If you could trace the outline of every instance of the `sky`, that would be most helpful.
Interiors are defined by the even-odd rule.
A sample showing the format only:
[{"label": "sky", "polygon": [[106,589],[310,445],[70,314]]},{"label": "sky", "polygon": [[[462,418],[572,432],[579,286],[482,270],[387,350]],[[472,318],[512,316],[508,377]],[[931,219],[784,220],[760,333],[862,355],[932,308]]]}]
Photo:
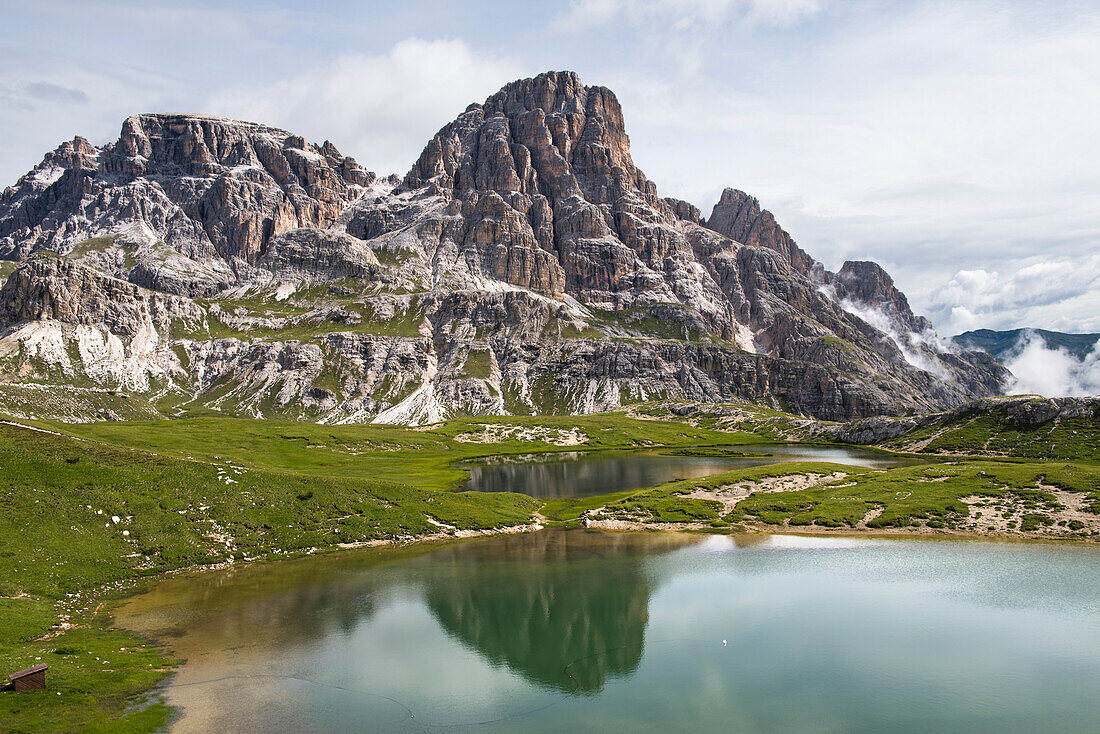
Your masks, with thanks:
[{"label": "sky", "polygon": [[10,185],[59,143],[79,134],[98,144],[116,139],[124,117],[141,112],[199,112],[264,122],[334,145],[372,171],[405,173],[434,131],[508,82],[552,69],[577,71],[585,83],[612,88],[622,104],[635,161],[664,195],[690,200],[707,215],[725,186],[755,194],[809,254],[835,270],[847,259],[873,259],[889,270],[918,313],[928,315],[944,336],[973,328],[1035,327],[1066,331],[1100,332],[1100,1],[942,0],[578,0],[547,3],[426,0],[371,2],[0,1],[0,185]]}]

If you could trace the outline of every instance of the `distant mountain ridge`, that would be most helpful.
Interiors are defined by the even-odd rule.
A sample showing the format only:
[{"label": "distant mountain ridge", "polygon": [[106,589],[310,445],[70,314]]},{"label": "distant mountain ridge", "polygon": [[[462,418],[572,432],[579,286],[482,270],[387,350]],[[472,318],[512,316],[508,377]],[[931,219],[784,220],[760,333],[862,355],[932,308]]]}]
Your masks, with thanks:
[{"label": "distant mountain ridge", "polygon": [[1037,335],[1052,349],[1063,349],[1079,360],[1083,360],[1095,347],[1100,338],[1100,333],[1076,334],[1029,328],[1020,328],[1000,331],[987,329],[971,330],[953,337],[951,341],[963,349],[984,351],[1003,363],[1018,347],[1022,338],[1029,333]]},{"label": "distant mountain ridge", "polygon": [[508,84],[440,129],[405,176],[378,177],[335,149],[268,126],[200,115],[142,114],[126,119],[118,141],[96,148],[80,137],[62,145],[0,196],[0,255],[19,264],[0,292],[0,409],[73,420],[214,410],[241,415],[323,421],[432,422],[454,414],[584,413],[667,397],[707,402],[752,400],[830,420],[947,408],[1000,391],[1008,373],[985,353],[946,350],[878,264],[853,261],[832,274],[800,248],[756,198],[727,188],[707,218],[687,202],[665,197],[633,162],[620,104],[610,89],[584,85],[573,72],[550,72]]}]

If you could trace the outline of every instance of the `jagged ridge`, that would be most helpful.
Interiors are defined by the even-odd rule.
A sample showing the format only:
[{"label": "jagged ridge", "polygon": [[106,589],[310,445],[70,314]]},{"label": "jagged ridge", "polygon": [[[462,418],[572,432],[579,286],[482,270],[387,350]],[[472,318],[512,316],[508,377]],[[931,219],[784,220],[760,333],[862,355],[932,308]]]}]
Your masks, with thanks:
[{"label": "jagged ridge", "polygon": [[945,351],[877,264],[850,263],[833,275],[803,251],[753,196],[728,188],[707,219],[686,202],[663,197],[633,162],[620,104],[606,87],[586,87],[572,72],[553,72],[509,84],[438,131],[404,178],[379,179],[326,143],[318,147],[276,128],[201,116],[139,115],[125,121],[119,141],[97,150],[79,138],[60,147],[0,198],[0,253],[17,260],[44,248],[65,254],[66,268],[28,261],[0,294],[10,372],[26,378],[54,376],[28,342],[28,323],[84,323],[41,302],[75,275],[99,308],[95,326],[123,341],[133,336],[116,328],[126,307],[117,283],[123,280],[181,298],[196,311],[155,327],[162,362],[179,364],[157,374],[167,404],[199,404],[234,412],[328,420],[429,421],[457,412],[586,412],[654,398],[765,400],[821,418],[842,419],[948,407],[997,392],[1006,372],[985,354]]}]

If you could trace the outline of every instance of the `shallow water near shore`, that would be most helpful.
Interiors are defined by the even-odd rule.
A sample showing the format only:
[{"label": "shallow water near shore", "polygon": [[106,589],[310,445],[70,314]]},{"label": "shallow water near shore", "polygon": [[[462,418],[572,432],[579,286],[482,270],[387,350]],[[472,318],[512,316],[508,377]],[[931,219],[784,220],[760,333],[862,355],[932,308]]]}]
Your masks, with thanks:
[{"label": "shallow water near shore", "polygon": [[728,448],[745,455],[710,456],[680,455],[667,451],[606,451],[553,453],[462,464],[471,473],[462,490],[519,492],[541,499],[590,496],[654,486],[671,480],[696,478],[731,470],[791,461],[820,461],[882,469],[927,462],[924,458],[903,456],[860,448],[782,444],[750,444]]},{"label": "shallow water near shore", "polygon": [[348,552],[167,579],[117,608],[117,622],[165,641],[187,662],[165,689],[169,702],[182,708],[174,732],[697,731],[770,732],[1075,732],[1100,730],[1100,549],[1075,545],[752,535],[736,536],[551,530],[444,545]]}]

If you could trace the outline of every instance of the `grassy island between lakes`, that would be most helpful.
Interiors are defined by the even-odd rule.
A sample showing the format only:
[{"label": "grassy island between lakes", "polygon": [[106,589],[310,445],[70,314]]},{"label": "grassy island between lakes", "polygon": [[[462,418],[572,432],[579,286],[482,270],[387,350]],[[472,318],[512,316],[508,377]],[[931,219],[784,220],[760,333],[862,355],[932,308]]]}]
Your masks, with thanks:
[{"label": "grassy island between lakes", "polygon": [[[172,715],[155,690],[177,663],[157,644],[111,626],[112,601],[169,572],[275,559],[325,550],[530,530],[545,526],[687,530],[697,532],[860,532],[975,535],[1090,541],[1100,538],[1100,456],[1093,450],[1100,435],[1096,417],[1045,429],[1040,443],[993,419],[939,428],[922,447],[927,462],[880,470],[818,462],[791,462],[752,467],[603,496],[540,501],[522,494],[459,491],[468,474],[458,464],[485,457],[584,451],[660,450],[683,456],[723,457],[767,454],[767,441],[821,440],[804,431],[806,420],[750,406],[740,406],[736,422],[704,412],[680,419],[658,405],[625,412],[585,416],[461,418],[425,428],[311,424],[207,416],[169,421],[70,424],[4,419],[0,431],[0,674],[42,663],[50,665],[45,692],[0,693],[0,729],[12,732],[84,731],[147,732],[163,727]],[[980,457],[982,447],[1041,446],[1047,448]]]}]

